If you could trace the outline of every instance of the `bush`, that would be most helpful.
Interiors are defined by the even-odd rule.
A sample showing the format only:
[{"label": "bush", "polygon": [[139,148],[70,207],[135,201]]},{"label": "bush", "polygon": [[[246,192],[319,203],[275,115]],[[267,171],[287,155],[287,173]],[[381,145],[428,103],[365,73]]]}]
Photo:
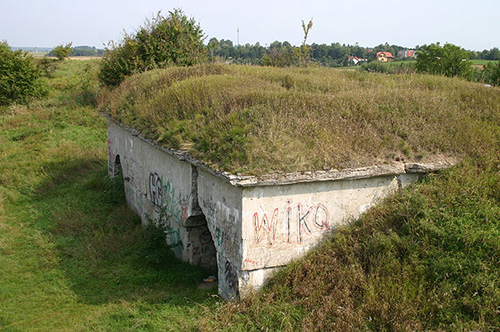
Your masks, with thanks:
[{"label": "bush", "polygon": [[395,62],[385,63],[377,61],[372,61],[368,63],[363,63],[359,68],[360,71],[371,72],[375,72],[389,74],[407,74],[415,72],[415,67],[414,63],[410,62],[401,62],[393,63]]},{"label": "bush", "polygon": [[67,43],[69,44],[63,45],[64,44],[59,45],[52,50],[49,54],[49,55],[54,56],[60,61],[64,60],[64,59],[69,57],[73,50],[72,45],[72,43]]},{"label": "bush", "polygon": [[0,42],[0,105],[6,105],[17,102],[24,103],[35,97],[39,97],[46,94],[46,90],[42,83],[38,80],[39,76],[39,71],[34,63],[32,58],[27,53],[20,51],[12,51],[6,42]]},{"label": "bush", "polygon": [[158,68],[164,68],[170,66],[188,66],[207,61],[207,53],[203,41],[203,34],[201,29],[195,21],[186,17],[182,11],[177,9],[169,13],[169,17],[163,17],[160,13],[150,21],[146,22],[146,26],[140,28],[134,36],[126,34],[123,41],[117,45],[112,44],[105,54],[99,73],[99,80],[107,86],[115,86],[120,84],[126,77],[136,73]]},{"label": "bush", "polygon": [[37,60],[37,67],[41,75],[48,78],[52,78],[54,73],[57,68],[57,66],[58,60],[45,57]]},{"label": "bush", "polygon": [[469,52],[453,44],[447,43],[441,47],[439,42],[435,44],[424,45],[418,53],[416,67],[419,72],[428,73],[438,75],[443,75],[449,77],[460,76],[458,77],[470,78],[473,74],[471,61],[469,61]]},{"label": "bush", "polygon": [[499,86],[500,86],[500,61],[499,61],[495,63],[488,63],[484,68],[482,74],[484,82],[492,85]]}]

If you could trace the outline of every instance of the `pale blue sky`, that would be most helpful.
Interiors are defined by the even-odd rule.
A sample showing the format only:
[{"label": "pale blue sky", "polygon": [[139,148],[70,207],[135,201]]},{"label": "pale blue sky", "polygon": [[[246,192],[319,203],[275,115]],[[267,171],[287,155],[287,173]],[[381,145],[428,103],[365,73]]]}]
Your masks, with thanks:
[{"label": "pale blue sky", "polygon": [[240,31],[240,44],[260,42],[263,46],[276,40],[287,41],[296,45],[301,43],[302,38],[301,21],[313,18],[314,26],[310,33],[308,43],[328,43],[337,42],[351,44],[358,42],[361,46],[374,46],[385,42],[409,47],[436,42],[450,42],[471,50],[482,50],[500,46],[500,0],[372,0],[368,1],[362,0],[303,0],[249,0],[245,1],[211,0],[139,0],[0,0],[0,40],[7,40],[10,46],[27,46],[50,47],[69,42],[75,45],[88,45],[100,48],[110,40],[120,40],[123,30],[131,32],[160,9],[165,14],[173,8],[182,8],[187,15],[196,19],[209,39],[213,37],[237,41],[237,27]]}]

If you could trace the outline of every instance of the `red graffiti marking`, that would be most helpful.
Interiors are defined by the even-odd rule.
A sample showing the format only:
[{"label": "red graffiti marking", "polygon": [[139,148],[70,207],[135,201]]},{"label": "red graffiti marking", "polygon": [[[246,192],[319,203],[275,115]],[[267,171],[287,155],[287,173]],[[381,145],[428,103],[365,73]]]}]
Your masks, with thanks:
[{"label": "red graffiti marking", "polygon": [[292,233],[295,228],[296,243],[302,243],[306,235],[311,235],[315,229],[323,231],[327,231],[331,229],[330,222],[330,213],[328,209],[324,204],[320,203],[310,206],[297,203],[296,207],[292,206],[292,199],[286,199],[284,209],[281,210],[281,215],[279,208],[275,208],[270,219],[267,212],[260,219],[258,212],[253,213],[254,235],[254,244],[259,244],[267,237],[267,245],[271,246],[277,242],[286,243],[293,243],[292,237],[294,233]]},{"label": "red graffiti marking", "polygon": [[244,262],[247,263],[255,265],[258,265],[259,263],[257,261],[249,259],[245,259]]},{"label": "red graffiti marking", "polygon": [[272,245],[274,243],[276,235],[279,209],[277,207],[274,211],[270,221],[266,214],[263,215],[262,219],[259,219],[258,212],[254,213],[253,218],[254,227],[255,243],[260,243],[264,238],[267,234],[268,245]]},{"label": "red graffiti marking", "polygon": [[188,217],[188,207],[186,206],[181,206],[181,219],[183,224],[184,224]]}]

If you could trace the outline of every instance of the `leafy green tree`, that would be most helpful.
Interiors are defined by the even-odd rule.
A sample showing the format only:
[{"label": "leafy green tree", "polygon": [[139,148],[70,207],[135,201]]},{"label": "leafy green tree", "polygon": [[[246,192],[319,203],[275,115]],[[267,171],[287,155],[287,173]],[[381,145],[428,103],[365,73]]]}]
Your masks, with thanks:
[{"label": "leafy green tree", "polygon": [[439,42],[435,44],[423,45],[417,54],[416,69],[420,72],[446,76],[450,77],[457,76],[466,78],[470,78],[473,72],[472,69],[472,63],[469,59],[469,52],[458,46],[448,43],[443,46],[442,47]]},{"label": "leafy green tree", "polygon": [[484,82],[492,85],[499,86],[500,86],[500,60],[494,63],[489,63],[485,66],[483,70],[482,75]]},{"label": "leafy green tree", "polygon": [[274,41],[270,46],[267,51],[263,56],[263,64],[267,66],[284,67],[288,67],[294,65],[295,61],[295,55],[291,45],[287,42],[282,43],[278,41]]},{"label": "leafy green tree", "polygon": [[169,16],[165,17],[158,12],[157,16],[146,22],[145,26],[139,28],[135,35],[125,34],[124,39],[118,44],[111,43],[102,61],[99,76],[100,81],[108,86],[115,86],[121,83],[126,77],[136,73],[158,68],[162,68],[170,66],[188,66],[207,61],[207,49],[203,44],[204,36],[200,27],[193,19],[189,19],[179,8],[169,12]]},{"label": "leafy green tree", "polygon": [[39,72],[33,61],[33,58],[26,53],[21,51],[12,51],[7,42],[0,42],[0,105],[6,105],[17,102],[24,103],[35,97],[39,97],[46,94],[46,89],[39,79]]},{"label": "leafy green tree", "polygon": [[51,54],[56,57],[60,61],[64,60],[64,59],[69,57],[69,56],[73,50],[72,45],[72,43],[67,43],[69,44],[63,45],[64,44],[59,45],[52,50],[49,54]]}]

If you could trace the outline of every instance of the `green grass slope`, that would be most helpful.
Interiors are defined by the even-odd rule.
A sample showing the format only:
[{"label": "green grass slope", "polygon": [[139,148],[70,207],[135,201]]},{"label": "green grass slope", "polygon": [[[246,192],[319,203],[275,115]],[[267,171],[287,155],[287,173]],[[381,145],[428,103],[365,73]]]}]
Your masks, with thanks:
[{"label": "green grass slope", "polygon": [[213,291],[197,289],[197,285],[207,274],[199,269],[176,261],[165,247],[155,242],[154,231],[141,228],[139,219],[126,208],[121,183],[107,179],[106,144],[106,122],[96,111],[92,94],[95,90],[95,63],[68,60],[63,62],[50,81],[51,93],[48,99],[28,106],[16,105],[0,109],[0,331],[185,331],[194,330],[205,306],[214,306]]},{"label": "green grass slope", "polygon": [[[126,209],[120,183],[106,179],[106,123],[95,111],[95,63],[65,61],[50,80],[51,96],[28,107],[17,105],[0,109],[0,331],[400,331],[498,331],[500,327],[500,125],[499,91],[452,79],[424,76],[394,76],[330,72],[319,80],[347,80],[343,84],[320,85],[308,79],[317,69],[298,70],[258,69],[253,75],[258,84],[269,84],[269,91],[255,90],[255,95],[281,95],[302,85],[315,92],[335,90],[346,105],[358,105],[338,115],[343,132],[358,129],[375,137],[348,136],[358,148],[356,158],[343,162],[329,160],[315,161],[320,165],[354,165],[397,158],[430,158],[440,153],[460,156],[463,161],[453,168],[433,176],[390,198],[349,227],[342,227],[306,257],[282,270],[264,290],[241,302],[225,304],[214,299],[214,292],[196,288],[205,272],[173,260],[155,240],[155,233],[139,226],[139,220]],[[175,110],[183,115],[190,102],[196,107],[210,90],[199,89],[200,98],[189,99],[168,91],[169,84],[190,96],[198,81],[189,83],[188,76],[232,75],[227,70],[243,72],[254,69],[210,66],[156,71],[133,77],[108,98],[109,108],[117,118],[178,147],[191,151],[202,142],[211,153],[216,154],[209,130],[217,141],[226,135],[235,139],[220,151],[234,151],[234,141],[247,145],[256,121],[260,121],[253,105],[241,109],[230,105],[249,105],[254,95],[222,99],[227,107],[219,111],[209,107],[193,115],[198,118],[201,142],[184,135],[200,135],[182,130],[194,120],[186,114],[185,119],[168,123],[159,112],[161,91],[179,98],[186,106]],[[280,170],[280,161],[289,160],[286,171],[312,167],[305,152],[276,146],[285,156],[277,158],[265,143],[249,155],[242,152],[240,169],[251,171],[246,162],[265,151],[276,157],[275,164],[265,170]],[[277,98],[291,108],[275,109],[278,116],[290,120],[293,111],[304,120],[321,118],[315,112],[302,112],[295,102]],[[357,83],[349,87],[376,86],[366,97],[360,91],[350,95],[344,86],[350,79]],[[286,125],[277,121],[265,124],[279,141],[281,131],[290,136]],[[361,148],[363,140],[375,142],[386,136],[388,141],[369,153]],[[139,95],[144,104],[152,103],[150,116],[133,112]],[[401,85],[407,87],[407,104],[387,91],[399,91]],[[202,118],[213,113],[225,121],[211,122]],[[215,154],[206,163],[224,164]],[[163,127],[148,127],[157,116]],[[271,163],[257,158],[256,166]],[[407,121],[420,118],[417,127]],[[384,121],[390,129],[377,129]],[[429,147],[415,139],[422,136]],[[306,107],[314,101],[303,99]],[[353,126],[355,118],[362,129]]]},{"label": "green grass slope", "polygon": [[137,129],[144,135],[169,148],[183,150],[215,169],[235,173],[256,174],[358,167],[391,162],[397,160],[430,162],[444,158],[458,158],[497,141],[486,126],[499,121],[500,88],[490,88],[456,79],[424,75],[379,75],[326,68],[286,69],[263,67],[205,65],[186,68],[174,68],[152,71],[131,77],[109,95],[101,107],[119,121]]},{"label": "green grass slope", "polygon": [[262,291],[238,303],[228,304],[220,307],[204,321],[202,331],[498,331],[500,326],[500,169],[498,164],[482,168],[472,163],[467,163],[430,178],[389,199],[369,212],[351,226],[342,227],[319,247],[302,259],[284,269]]}]

